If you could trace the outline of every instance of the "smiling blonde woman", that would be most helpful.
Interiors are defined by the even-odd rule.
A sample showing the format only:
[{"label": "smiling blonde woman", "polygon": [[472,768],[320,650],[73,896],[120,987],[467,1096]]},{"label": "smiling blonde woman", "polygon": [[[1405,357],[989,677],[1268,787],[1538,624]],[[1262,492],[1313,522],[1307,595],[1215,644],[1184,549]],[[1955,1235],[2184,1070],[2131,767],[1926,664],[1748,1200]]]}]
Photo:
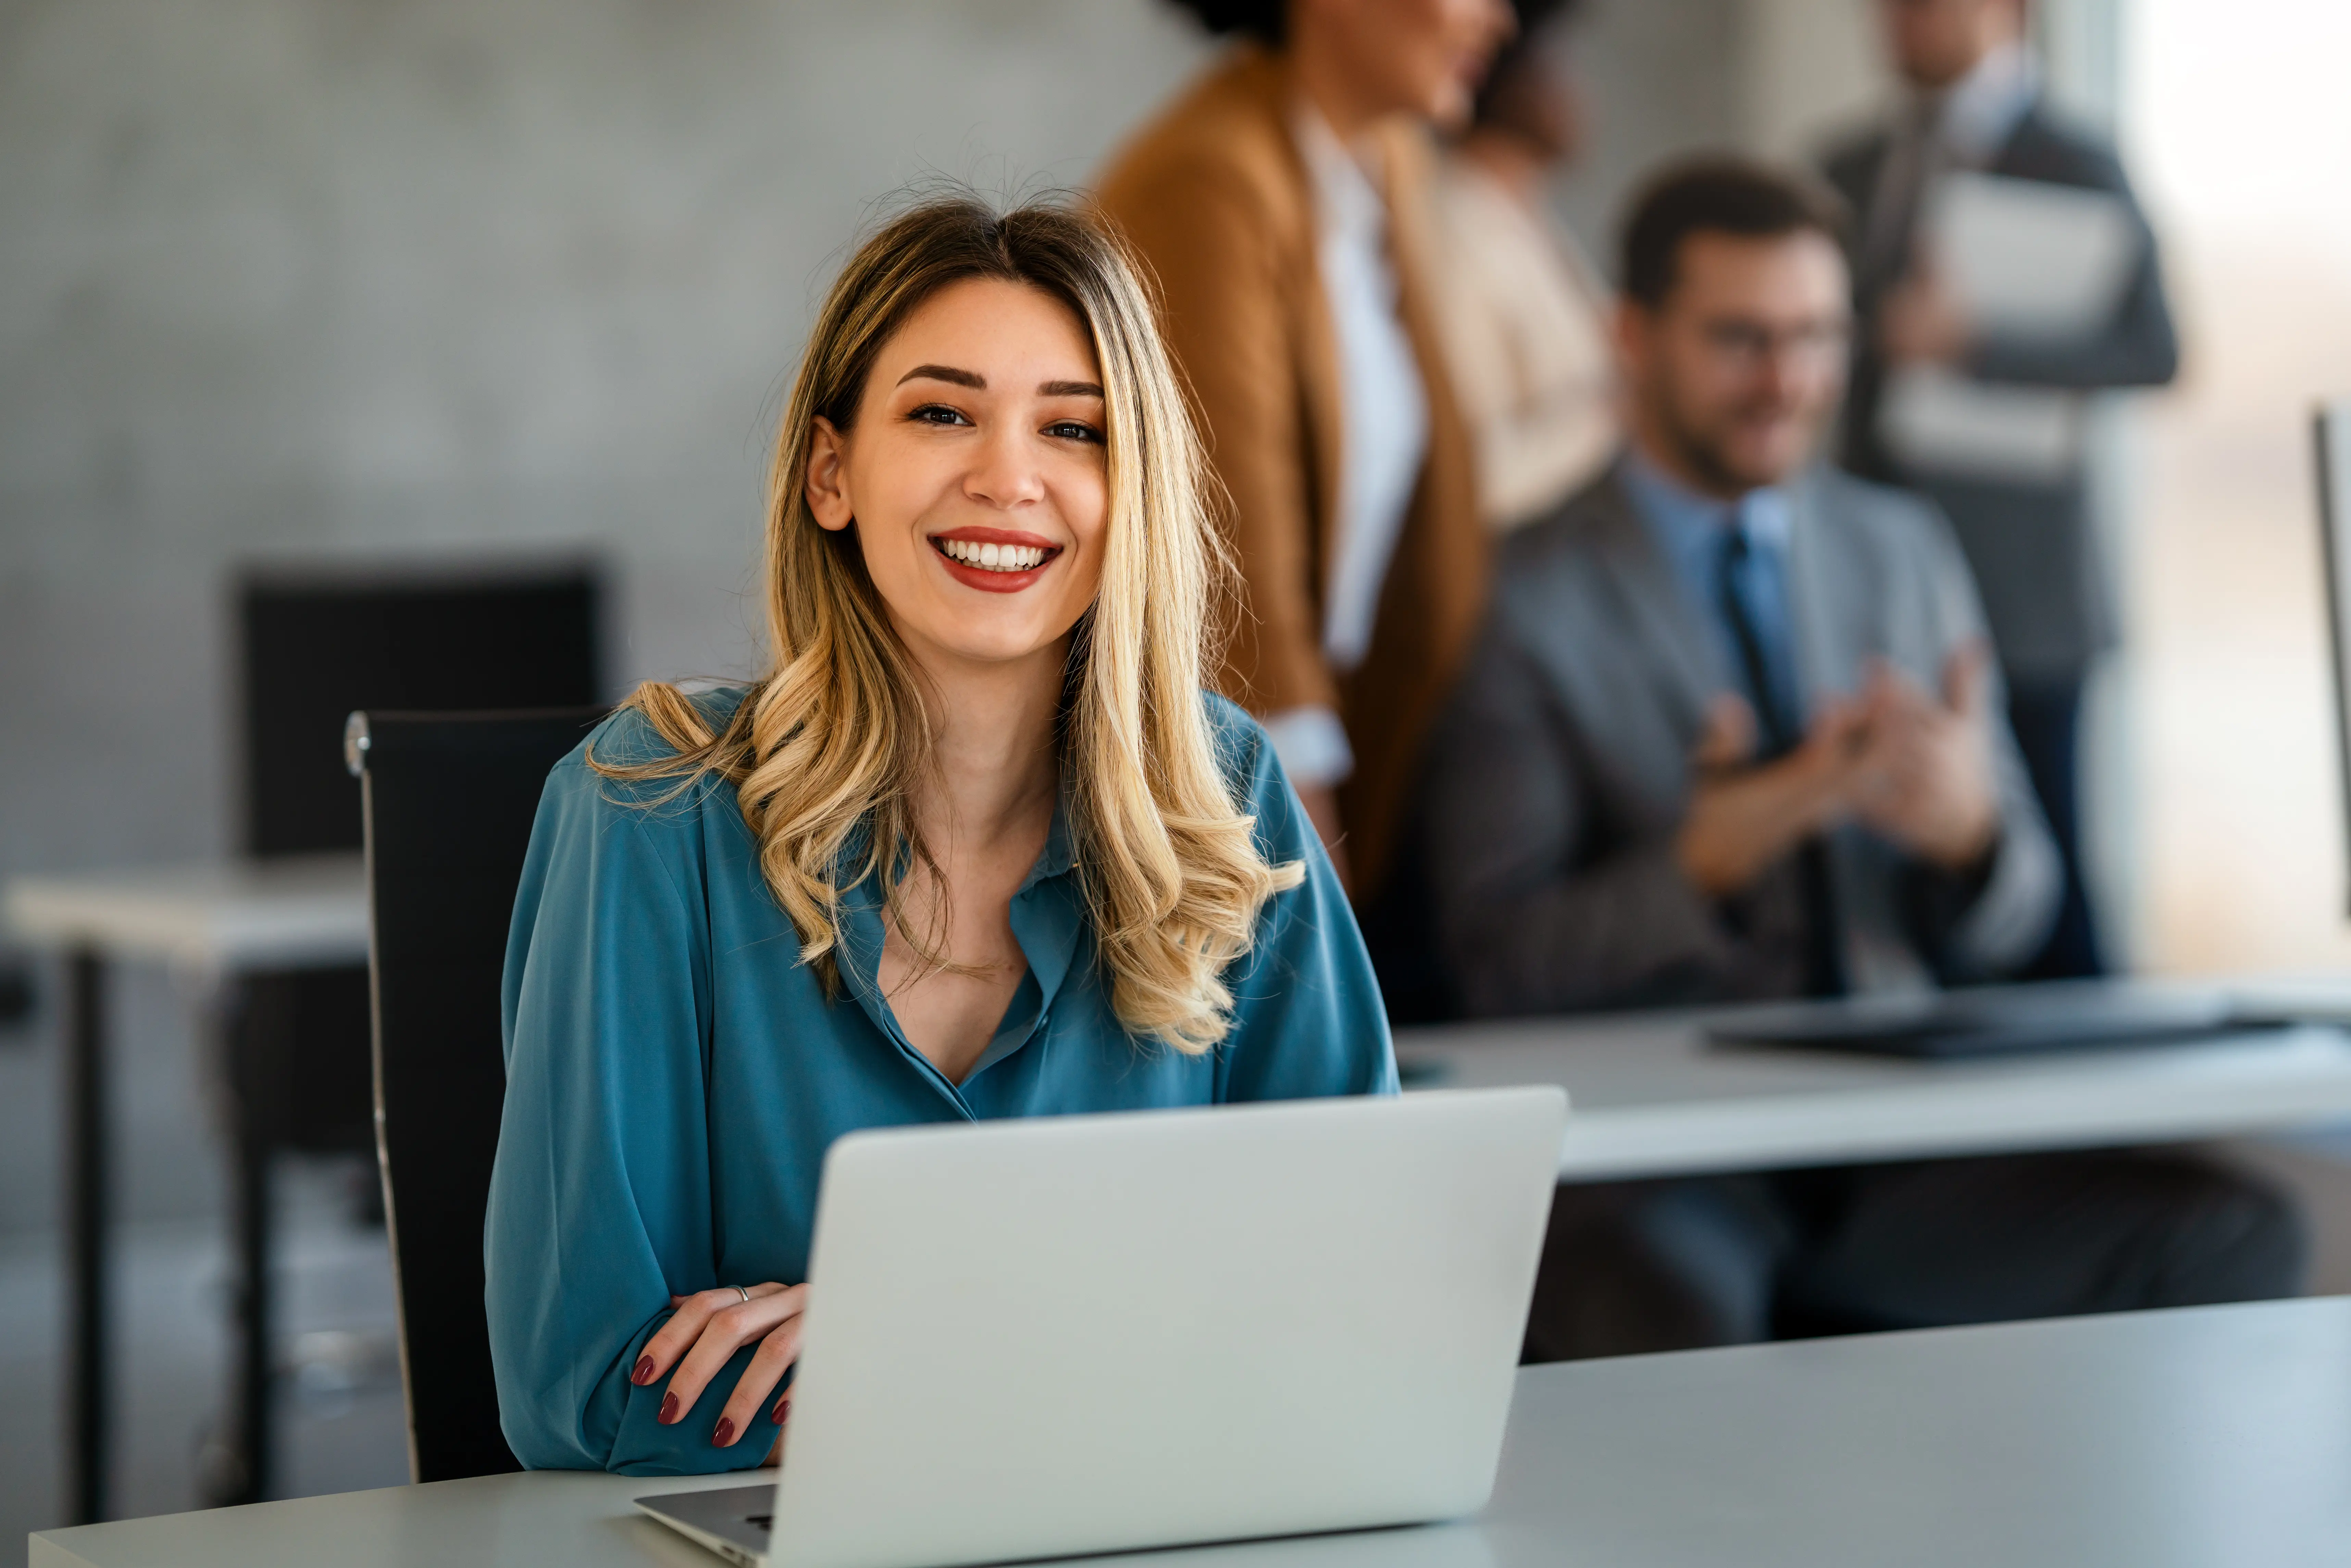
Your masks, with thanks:
[{"label": "smiling blonde woman", "polygon": [[845,267],[818,316],[779,433],[768,526],[766,593],[773,665],[751,685],[697,694],[650,683],[549,777],[517,900],[506,979],[508,1091],[487,1227],[488,1301],[501,1422],[516,1454],[529,1466],[681,1474],[758,1464],[787,1416],[820,1162],[832,1138],[870,1126],[1395,1090],[1382,1004],[1344,896],[1260,729],[1201,685],[1219,580],[1198,449],[1144,290],[1122,246],[1084,212],[1036,203],[1005,214],[957,198],[918,204],[872,235]]}]

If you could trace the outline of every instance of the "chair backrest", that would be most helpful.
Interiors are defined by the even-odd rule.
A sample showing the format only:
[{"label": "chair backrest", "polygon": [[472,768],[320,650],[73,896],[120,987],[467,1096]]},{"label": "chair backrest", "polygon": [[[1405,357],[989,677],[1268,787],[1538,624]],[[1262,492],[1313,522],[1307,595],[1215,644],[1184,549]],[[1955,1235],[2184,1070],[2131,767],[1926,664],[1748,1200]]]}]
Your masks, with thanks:
[{"label": "chair backrest", "polygon": [[413,1479],[422,1482],[519,1469],[498,1427],[484,1301],[483,1230],[504,1092],[500,985],[512,909],[538,800],[549,771],[604,713],[589,707],[499,714],[350,714],[348,731],[352,769],[362,773],[371,921],[375,1127],[399,1304],[401,1356]]},{"label": "chair backrest", "polygon": [[346,716],[356,710],[404,712],[553,708],[594,704],[604,697],[600,665],[601,575],[592,560],[550,560],[374,570],[275,568],[247,573],[237,585],[245,850],[262,857],[358,849],[361,841],[358,786],[343,768],[340,744]]}]

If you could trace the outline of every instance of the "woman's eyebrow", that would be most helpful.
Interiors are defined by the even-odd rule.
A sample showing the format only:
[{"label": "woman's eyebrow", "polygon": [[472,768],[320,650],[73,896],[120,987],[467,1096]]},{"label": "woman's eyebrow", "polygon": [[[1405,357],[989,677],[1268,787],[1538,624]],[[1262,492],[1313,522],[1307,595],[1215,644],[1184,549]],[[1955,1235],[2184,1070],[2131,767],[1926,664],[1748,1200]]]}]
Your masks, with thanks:
[{"label": "woman's eyebrow", "polygon": [[899,379],[898,386],[916,379],[932,379],[977,390],[986,390],[987,383],[984,377],[973,371],[938,364],[922,364],[912,369]]},{"label": "woman's eyebrow", "polygon": [[[939,364],[926,363],[913,368],[899,378],[898,386],[917,379],[936,380],[976,390],[986,390],[987,384],[984,377],[974,371]],[[1076,381],[1050,381],[1040,384],[1039,395],[1045,397],[1103,397],[1102,388],[1098,382]]]}]

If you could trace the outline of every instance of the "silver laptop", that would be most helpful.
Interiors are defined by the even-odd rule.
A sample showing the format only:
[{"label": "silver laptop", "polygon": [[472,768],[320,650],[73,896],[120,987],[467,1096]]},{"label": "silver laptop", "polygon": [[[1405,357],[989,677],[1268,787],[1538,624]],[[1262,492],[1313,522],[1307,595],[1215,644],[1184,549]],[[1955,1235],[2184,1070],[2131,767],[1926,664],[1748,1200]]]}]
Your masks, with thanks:
[{"label": "silver laptop", "polygon": [[1545,1086],[862,1132],[836,1142],[826,1159],[810,1269],[811,1303],[780,1472],[773,1484],[643,1497],[639,1508],[736,1563],[792,1568],[920,1568],[1432,1521],[1477,1511],[1491,1491],[1568,1108],[1563,1092]]}]

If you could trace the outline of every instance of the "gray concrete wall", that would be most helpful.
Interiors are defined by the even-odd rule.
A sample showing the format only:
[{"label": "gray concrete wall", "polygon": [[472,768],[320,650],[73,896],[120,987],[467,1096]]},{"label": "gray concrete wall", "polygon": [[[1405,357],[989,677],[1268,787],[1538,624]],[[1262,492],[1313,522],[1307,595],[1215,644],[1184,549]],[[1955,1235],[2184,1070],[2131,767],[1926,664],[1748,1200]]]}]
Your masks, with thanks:
[{"label": "gray concrete wall", "polygon": [[1883,109],[1893,89],[1880,60],[1878,30],[1872,0],[1740,0],[1736,50],[1740,65],[1740,125],[1742,141],[1756,150],[1783,158],[1806,159],[1816,154],[1823,140]]},{"label": "gray concrete wall", "polygon": [[[0,0],[0,873],[203,858],[233,842],[225,588],[238,562],[327,557],[399,559],[587,544],[619,570],[615,678],[743,671],[757,654],[745,604],[770,421],[814,296],[876,199],[910,180],[944,173],[995,189],[1079,182],[1207,52],[1179,13],[1153,0],[860,0],[857,5],[678,0]],[[1586,52],[1601,115],[1599,156],[1561,195],[1597,248],[1625,181],[1662,149],[1733,133],[1732,0],[1601,0]],[[127,980],[125,1128],[134,1215],[209,1206],[211,1157],[179,1000],[158,976]],[[54,1207],[48,1024],[0,1043],[0,1228],[43,1222]]]},{"label": "gray concrete wall", "polygon": [[812,293],[876,196],[933,171],[997,185],[1078,182],[1118,134],[1194,67],[1201,47],[1168,11],[1144,4],[758,5],[737,0],[496,0],[496,4],[78,1],[12,6],[0,28],[0,660],[22,674],[0,698],[0,733],[35,766],[0,768],[0,862],[11,867],[137,861],[220,851],[228,828],[221,585],[233,561],[283,556],[405,556],[580,541],[606,548],[622,572],[620,674],[737,668],[747,655],[735,599],[755,518],[770,395],[789,368]]},{"label": "gray concrete wall", "polygon": [[1591,150],[1581,167],[1564,173],[1553,183],[1554,203],[1593,258],[1613,275],[1615,226],[1625,198],[1645,172],[1669,154],[1731,146],[1742,138],[1742,0],[1587,0],[1576,55],[1593,119]]}]

